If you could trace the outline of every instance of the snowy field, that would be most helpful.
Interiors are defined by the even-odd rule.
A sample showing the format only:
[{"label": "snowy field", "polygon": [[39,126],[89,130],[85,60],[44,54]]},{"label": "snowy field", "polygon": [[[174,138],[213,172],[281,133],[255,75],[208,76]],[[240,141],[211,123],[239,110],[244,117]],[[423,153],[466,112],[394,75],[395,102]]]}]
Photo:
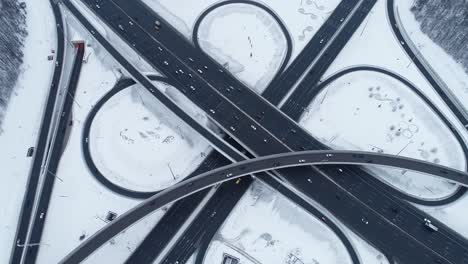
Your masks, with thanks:
[{"label": "snowy field", "polygon": [[15,234],[22,201],[32,159],[25,156],[29,147],[35,146],[42,117],[42,112],[54,67],[54,61],[48,61],[47,57],[56,47],[55,25],[54,17],[48,3],[32,0],[26,0],[26,7],[27,14],[26,20],[28,35],[25,40],[24,51],[24,60],[19,77],[8,106],[2,126],[3,131],[0,135],[0,165],[2,169],[2,174],[0,186],[0,200],[2,204],[0,211],[0,263],[7,263]]},{"label": "snowy field", "polygon": [[[197,168],[211,149],[206,141],[201,137],[175,121],[161,110],[161,106],[147,90],[138,86],[133,86],[114,95],[101,109],[96,116],[92,124],[89,143],[92,157],[100,171],[110,180],[114,183],[125,188],[138,191],[156,191],[167,187],[181,180]],[[162,83],[157,83],[158,86],[163,85]]]},{"label": "snowy field", "polygon": [[412,41],[424,58],[435,71],[450,90],[464,107],[468,113],[468,74],[465,70],[462,65],[458,63],[438,45],[434,43],[431,39],[420,30],[419,22],[417,22],[414,15],[411,11],[412,1],[402,0],[394,0],[398,11],[396,14],[401,20],[403,27],[400,29],[410,36],[410,41]]},{"label": "snowy field", "polygon": [[[332,82],[320,92],[302,117],[300,123],[313,135],[327,145],[335,149],[346,149],[370,151],[411,157],[452,167],[462,170],[466,168],[466,163],[462,148],[445,124],[440,119],[418,96],[402,83],[391,77],[380,73],[367,71],[358,71],[343,76]],[[376,175],[410,195],[424,199],[432,199],[443,198],[453,193],[458,188],[449,182],[425,175],[403,170],[373,167],[368,167]]]}]

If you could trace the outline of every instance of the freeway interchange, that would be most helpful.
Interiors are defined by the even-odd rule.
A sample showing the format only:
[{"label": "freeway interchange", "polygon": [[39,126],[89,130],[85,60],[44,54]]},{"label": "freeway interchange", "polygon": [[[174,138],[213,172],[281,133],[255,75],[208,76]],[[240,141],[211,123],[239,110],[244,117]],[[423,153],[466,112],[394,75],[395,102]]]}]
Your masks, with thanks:
[{"label": "freeway interchange", "polygon": [[[51,3],[56,10],[59,6],[72,14],[133,78],[122,81],[94,107],[87,119],[82,144],[87,165],[98,180],[112,191],[126,196],[145,200],[138,206],[122,215],[89,238],[62,260],[62,263],[79,263],[113,237],[148,214],[170,203],[176,202],[128,259],[126,263],[185,263],[198,248],[196,263],[203,263],[207,245],[254,179],[260,180],[319,218],[327,217],[303,198],[314,200],[355,233],[382,252],[391,261],[399,263],[439,263],[468,264],[468,240],[440,222],[430,217],[409,202],[425,205],[439,205],[455,200],[465,193],[468,182],[468,174],[449,168],[413,159],[376,153],[331,150],[298,124],[298,120],[320,89],[336,78],[351,71],[370,70],[393,76],[414,90],[413,85],[396,74],[371,66],[345,70],[322,82],[323,75],[367,16],[377,0],[342,0],[326,21],[295,59],[287,66],[291,53],[291,37],[286,37],[289,48],[279,71],[261,95],[257,94],[201,49],[196,39],[198,27],[194,27],[193,44],[188,40],[160,15],[140,1],[112,0],[65,0]],[[107,180],[95,165],[89,152],[89,128],[95,114],[106,100],[136,82],[143,86],[156,98],[209,142],[216,151],[206,158],[209,162],[199,168],[182,182],[159,192],[136,192],[116,186]],[[381,165],[417,171],[444,178],[460,186],[456,194],[444,200],[426,201],[411,196],[384,183],[358,165]],[[76,6],[77,2],[85,6],[120,38],[164,77],[147,76],[141,72],[101,34]],[[43,221],[32,220],[29,211],[25,211],[12,254],[11,263],[34,263],[38,248],[18,247],[18,241],[25,243],[25,236],[30,236],[29,241],[40,243]],[[155,87],[151,80],[159,80],[170,84],[206,114],[211,122],[223,131],[226,136],[220,136],[196,121],[173,101]],[[325,221],[342,241],[354,263],[361,263],[361,259],[343,231],[331,221]],[[36,206],[46,211],[53,181],[40,193],[44,197]],[[181,229],[186,219],[204,200],[208,201],[189,226]],[[259,2],[243,1],[227,1],[222,4],[236,3],[253,4],[269,10]],[[428,217],[437,228],[437,232],[430,231],[423,223]],[[203,229],[213,211],[222,211],[213,218],[209,228]],[[81,65],[77,65],[71,87],[76,84]],[[462,140],[457,131],[449,124],[457,139]],[[232,179],[243,177],[240,186]],[[209,188],[220,184],[214,192],[209,192]],[[431,78],[430,73],[424,72],[425,77]],[[166,248],[171,241],[176,245]],[[191,245],[182,248],[182,243]],[[64,105],[70,107],[70,101]]]}]

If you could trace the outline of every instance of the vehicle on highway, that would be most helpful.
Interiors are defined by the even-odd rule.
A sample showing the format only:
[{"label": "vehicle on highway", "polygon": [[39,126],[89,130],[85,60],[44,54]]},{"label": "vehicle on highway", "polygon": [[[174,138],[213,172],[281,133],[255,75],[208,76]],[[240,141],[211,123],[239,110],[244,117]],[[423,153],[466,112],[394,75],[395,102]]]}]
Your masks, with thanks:
[{"label": "vehicle on highway", "polygon": [[161,22],[158,20],[156,20],[154,24],[156,30],[159,30],[161,26]]},{"label": "vehicle on highway", "polygon": [[426,218],[424,218],[424,225],[430,230],[434,232],[437,232],[438,231],[438,227],[432,224],[431,220],[430,220]]}]

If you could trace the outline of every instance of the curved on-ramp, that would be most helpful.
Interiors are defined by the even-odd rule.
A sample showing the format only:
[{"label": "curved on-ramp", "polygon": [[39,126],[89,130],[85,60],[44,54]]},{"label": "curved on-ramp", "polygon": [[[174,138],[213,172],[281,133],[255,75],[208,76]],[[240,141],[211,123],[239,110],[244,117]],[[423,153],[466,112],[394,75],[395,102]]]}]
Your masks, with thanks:
[{"label": "curved on-ramp", "polygon": [[[106,102],[119,92],[136,84],[135,80],[129,79],[120,79],[114,87],[114,88],[101,98],[92,109],[86,118],[83,130],[81,143],[85,162],[88,168],[97,181],[113,192],[128,197],[139,199],[143,199],[148,198],[157,193],[158,191],[150,192],[152,191],[138,191],[126,188],[111,181],[99,170],[92,157],[90,147],[90,143],[93,139],[90,136],[91,127],[96,115]],[[148,75],[147,77],[152,81],[158,81],[170,85],[174,85],[167,78],[155,75]]]},{"label": "curved on-ramp", "polygon": [[[468,173],[460,171],[447,167],[415,159],[392,155],[358,151],[333,151],[308,151],[287,153],[271,155],[244,161],[215,169],[209,172],[204,173],[170,187],[153,196],[119,217],[89,238],[63,259],[60,263],[69,264],[80,263],[96,250],[110,239],[133,224],[152,212],[168,204],[176,201],[196,192],[220,183],[259,172],[283,168],[301,166],[335,164],[368,165],[375,165],[386,166],[411,170],[436,176],[452,181],[464,186],[468,186]],[[313,185],[313,179],[308,178],[309,183]]]}]

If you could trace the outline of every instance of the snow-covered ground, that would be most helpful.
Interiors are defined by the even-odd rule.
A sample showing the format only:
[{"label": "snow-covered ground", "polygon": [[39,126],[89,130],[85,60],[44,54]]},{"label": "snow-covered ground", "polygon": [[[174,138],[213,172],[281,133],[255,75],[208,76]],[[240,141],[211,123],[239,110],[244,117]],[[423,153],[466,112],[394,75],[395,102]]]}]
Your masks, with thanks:
[{"label": "snow-covered ground", "polygon": [[[197,168],[211,149],[208,142],[198,135],[187,129],[175,120],[167,117],[161,106],[147,90],[139,86],[133,86],[119,92],[106,102],[94,119],[91,129],[89,143],[93,159],[100,171],[110,180],[118,185],[132,190],[143,191],[156,191],[167,187],[181,180]],[[158,87],[165,84],[157,83]]]},{"label": "snow-covered ground", "polygon": [[55,20],[48,2],[26,0],[27,21],[26,19],[28,34],[25,40],[24,51],[24,60],[20,75],[8,106],[2,126],[3,132],[0,136],[0,165],[2,172],[0,187],[0,200],[2,204],[0,211],[0,263],[7,263],[13,242],[22,201],[32,159],[25,156],[29,147],[35,146],[42,118],[43,110],[54,67],[54,61],[48,61],[47,56],[52,54],[52,50],[56,50]]},{"label": "snow-covered ground", "polygon": [[428,36],[421,31],[419,22],[417,22],[414,15],[410,9],[412,5],[413,1],[401,0],[395,0],[395,4],[398,12],[395,14],[401,18],[402,25],[401,30],[405,31],[425,59],[435,71],[450,90],[464,107],[468,113],[468,74],[464,69],[462,65],[458,63],[439,46],[432,41]]},{"label": "snow-covered ground", "polygon": [[[464,170],[466,166],[464,154],[460,145],[447,127],[435,113],[412,91],[401,82],[391,77],[378,72],[364,71],[359,71],[342,76],[323,89],[309,106],[306,113],[302,117],[300,122],[308,131],[325,144],[336,149],[348,149],[378,152],[416,158]],[[374,174],[408,194],[421,198],[432,199],[442,198],[451,194],[457,189],[456,185],[437,178],[409,171],[374,167],[368,167]]]},{"label": "snow-covered ground", "polygon": [[[209,13],[201,22],[198,35],[200,46],[211,56],[227,68],[233,73],[256,91],[261,92],[260,87],[265,88],[267,84],[271,81],[285,59],[287,48],[287,44],[286,39],[278,24],[270,14],[260,8],[245,4],[230,4],[218,8]],[[230,25],[229,30],[226,30],[226,25]]]},{"label": "snow-covered ground", "polygon": [[344,263],[352,263],[346,249],[339,239],[320,219],[308,214],[299,207],[284,197],[278,194],[259,182],[255,182],[228,217],[215,238],[216,243],[211,244],[206,256],[208,263],[222,263],[220,258],[227,247],[231,249],[233,256],[243,256],[253,263],[287,263],[288,255],[294,255],[306,263]]}]

